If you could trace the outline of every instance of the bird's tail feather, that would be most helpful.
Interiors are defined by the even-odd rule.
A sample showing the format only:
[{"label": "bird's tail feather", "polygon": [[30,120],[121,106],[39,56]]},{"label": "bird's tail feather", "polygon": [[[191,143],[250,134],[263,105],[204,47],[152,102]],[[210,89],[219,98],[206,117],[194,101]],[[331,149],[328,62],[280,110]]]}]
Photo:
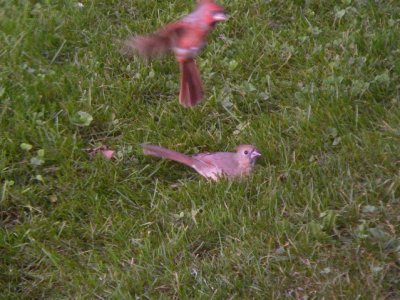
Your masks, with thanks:
[{"label": "bird's tail feather", "polygon": [[180,88],[180,95],[179,99],[181,104],[186,107],[191,107],[196,105],[203,100],[204,92],[201,79],[198,69],[194,60],[190,58],[189,60],[181,61],[180,64],[181,79]]},{"label": "bird's tail feather", "polygon": [[192,167],[193,165],[193,158],[190,156],[171,150],[158,146],[150,144],[142,144],[141,146],[145,155],[149,155],[168,159],[179,162]]}]

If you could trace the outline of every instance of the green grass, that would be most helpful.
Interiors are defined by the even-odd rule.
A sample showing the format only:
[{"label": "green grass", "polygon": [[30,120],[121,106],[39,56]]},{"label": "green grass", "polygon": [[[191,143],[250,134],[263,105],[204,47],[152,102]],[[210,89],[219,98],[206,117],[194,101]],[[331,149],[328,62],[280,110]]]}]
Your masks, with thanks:
[{"label": "green grass", "polygon": [[[138,58],[126,59],[119,54],[118,42],[135,33],[146,33],[189,12],[193,6],[190,1],[84,1],[81,9],[75,1],[0,0],[0,184],[0,298],[16,299],[53,298],[99,298],[128,299],[135,296],[146,298],[287,298],[400,299],[400,273],[400,5],[398,1],[347,0],[337,1],[251,1],[235,0],[222,2],[231,16],[229,22],[217,26],[198,60],[206,88],[206,101],[194,109],[185,109],[178,104],[178,68],[172,56],[146,64]],[[251,179],[234,182],[209,182],[189,168],[170,162],[143,156],[139,144],[144,142],[155,143],[184,152],[231,150],[239,143],[254,143],[263,154]],[[98,156],[92,161],[83,149],[104,144],[117,151],[117,159],[109,162]],[[93,116],[91,126],[76,126],[76,115],[81,110]],[[32,144],[32,150],[22,150],[21,143]]]}]

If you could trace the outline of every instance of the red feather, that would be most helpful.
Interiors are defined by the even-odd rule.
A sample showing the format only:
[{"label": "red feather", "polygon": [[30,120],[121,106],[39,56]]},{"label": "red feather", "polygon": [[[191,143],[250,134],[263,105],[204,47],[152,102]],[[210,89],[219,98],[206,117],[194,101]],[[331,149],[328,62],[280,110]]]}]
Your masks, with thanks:
[{"label": "red feather", "polygon": [[186,107],[190,107],[194,106],[203,100],[204,92],[200,75],[198,69],[194,60],[190,59],[185,61],[180,62],[181,79],[180,80],[180,94],[179,99],[181,104]]}]

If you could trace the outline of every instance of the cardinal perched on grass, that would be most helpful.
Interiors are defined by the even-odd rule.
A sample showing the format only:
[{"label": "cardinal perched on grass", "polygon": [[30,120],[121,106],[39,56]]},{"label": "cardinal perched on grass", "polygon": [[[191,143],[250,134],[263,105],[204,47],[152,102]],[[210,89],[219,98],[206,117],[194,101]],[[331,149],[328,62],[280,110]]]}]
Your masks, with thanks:
[{"label": "cardinal perched on grass", "polygon": [[202,83],[199,72],[194,59],[198,52],[202,49],[206,42],[206,38],[208,34],[214,27],[217,22],[228,20],[223,8],[211,0],[198,0],[198,5],[194,11],[179,21],[169,24],[152,34],[144,36],[134,36],[125,42],[124,52],[130,52],[129,50],[136,50],[138,54],[146,58],[152,58],[163,54],[171,50],[173,51],[180,67],[180,91],[179,100],[182,105],[186,107],[192,107],[199,103],[203,98],[204,92]]},{"label": "cardinal perched on grass", "polygon": [[141,144],[144,154],[168,159],[179,162],[191,167],[203,176],[212,180],[217,181],[222,178],[233,179],[250,175],[257,159],[261,154],[254,145],[240,145],[236,148],[236,152],[225,152],[203,153],[196,154],[191,156],[158,146],[149,144]]}]

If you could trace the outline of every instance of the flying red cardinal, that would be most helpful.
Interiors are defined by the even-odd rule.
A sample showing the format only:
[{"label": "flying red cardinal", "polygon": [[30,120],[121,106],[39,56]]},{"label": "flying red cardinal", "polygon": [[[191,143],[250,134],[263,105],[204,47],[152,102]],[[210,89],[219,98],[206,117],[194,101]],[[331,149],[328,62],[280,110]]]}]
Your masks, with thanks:
[{"label": "flying red cardinal", "polygon": [[206,38],[208,34],[214,27],[217,22],[228,20],[223,8],[211,0],[198,0],[198,5],[194,11],[182,19],[176,22],[167,25],[155,33],[145,36],[136,36],[131,38],[125,42],[124,52],[128,53],[130,49],[134,49],[142,56],[146,58],[151,58],[165,53],[172,49],[180,67],[180,91],[179,100],[182,105],[186,107],[192,107],[199,103],[203,98],[204,92],[199,72],[194,59],[198,52],[202,49],[206,42]]}]

